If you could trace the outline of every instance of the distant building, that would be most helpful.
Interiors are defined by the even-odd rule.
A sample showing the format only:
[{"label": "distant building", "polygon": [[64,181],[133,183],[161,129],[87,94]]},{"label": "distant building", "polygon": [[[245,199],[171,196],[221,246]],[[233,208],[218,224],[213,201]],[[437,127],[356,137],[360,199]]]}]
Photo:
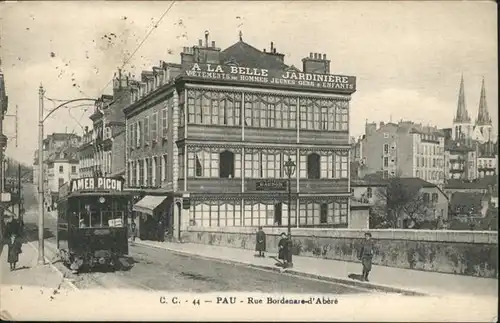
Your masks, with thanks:
[{"label": "distant building", "polygon": [[52,205],[57,200],[57,196],[59,191],[59,187],[73,179],[78,178],[79,175],[78,170],[78,163],[77,147],[68,144],[67,146],[59,147],[52,153],[48,156],[45,162],[47,169],[46,179],[47,179],[46,191],[48,191],[47,202],[46,200],[47,205]]},{"label": "distant building", "polygon": [[492,121],[488,110],[484,80],[482,82],[479,103],[478,114],[474,125],[466,108],[465,97],[464,81],[462,76],[460,83],[458,98],[457,110],[453,121],[453,125],[451,129],[446,129],[447,134],[445,142],[446,160],[446,178],[450,179],[473,180],[479,177],[497,174],[497,164],[498,156],[497,139],[494,135]]},{"label": "distant building", "polygon": [[[53,161],[57,159],[61,159],[61,163],[64,164],[68,163],[65,155],[61,158],[61,151],[64,151],[69,148],[76,147],[80,144],[81,137],[79,135],[72,133],[54,133],[47,136],[43,141],[43,155],[44,189],[45,205],[52,205],[54,195],[57,193],[58,189],[59,177],[61,176],[55,174],[54,171],[49,168],[49,165],[53,167],[54,165]],[[33,167],[36,174],[40,171],[38,165],[38,157],[39,151],[37,150],[34,156]],[[38,175],[37,178],[34,182],[38,185]],[[53,175],[49,180],[49,174]],[[63,176],[61,177],[68,178],[67,176]],[[73,159],[77,160],[77,156]],[[56,183],[53,183],[55,179]]]},{"label": "distant building", "polygon": [[123,113],[123,108],[130,104],[131,86],[127,76],[123,76],[120,69],[117,77],[116,73],[113,82],[113,95],[103,95],[96,101],[94,111],[90,118],[93,123],[93,129],[86,128],[81,146],[79,147],[80,173],[82,177],[86,177],[98,175],[110,177],[120,177],[124,178],[126,168],[125,163],[125,116]]},{"label": "distant building", "polygon": [[382,172],[385,178],[393,177],[397,176],[402,177],[416,177],[435,184],[440,185],[444,184],[444,134],[435,127],[425,126],[408,121],[401,121],[397,123],[387,123],[381,122],[378,128],[376,123],[367,123],[365,126],[365,134],[358,144],[360,148],[360,163],[364,168],[363,173],[371,173]]},{"label": "distant building", "polygon": [[[435,221],[439,219],[447,220],[448,216],[448,208],[449,200],[447,194],[437,185],[418,178],[399,177],[396,180],[400,181],[406,187],[418,190],[418,193],[422,195],[422,200],[426,205],[425,214],[417,214],[418,217],[426,221]],[[386,204],[387,206],[386,193],[386,189],[389,184],[390,179],[377,178],[377,176],[368,176],[364,179],[351,181],[351,189],[352,199],[363,203],[367,203],[371,205],[371,212],[383,217],[387,215]],[[397,227],[402,228],[405,220],[409,218],[408,214],[402,213],[398,219]]]},{"label": "distant building", "polygon": [[485,194],[496,187],[498,187],[498,180],[497,176],[487,176],[474,180],[468,180],[452,179],[448,180],[444,188],[446,194],[450,195],[456,192],[475,193],[480,193]]}]

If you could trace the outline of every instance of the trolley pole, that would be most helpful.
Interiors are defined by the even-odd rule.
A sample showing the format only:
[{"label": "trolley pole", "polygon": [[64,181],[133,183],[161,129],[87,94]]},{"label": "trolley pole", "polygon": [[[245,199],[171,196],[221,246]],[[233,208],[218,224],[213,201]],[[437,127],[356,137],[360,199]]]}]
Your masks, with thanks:
[{"label": "trolley pole", "polygon": [[38,206],[39,210],[38,227],[38,237],[39,241],[38,245],[38,264],[45,264],[44,247],[44,179],[43,156],[43,100],[44,90],[42,85],[40,85],[39,90],[39,115],[38,126],[39,130],[38,143],[38,165],[39,169],[38,190]]}]

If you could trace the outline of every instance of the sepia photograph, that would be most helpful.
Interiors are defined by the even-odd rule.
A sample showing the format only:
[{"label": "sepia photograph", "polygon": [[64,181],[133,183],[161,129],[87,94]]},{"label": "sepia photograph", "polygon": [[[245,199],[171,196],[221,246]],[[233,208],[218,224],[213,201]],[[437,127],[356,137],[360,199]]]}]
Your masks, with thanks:
[{"label": "sepia photograph", "polygon": [[271,1],[2,1],[0,5],[0,319],[10,321],[270,321],[498,322],[498,9],[495,1]]}]

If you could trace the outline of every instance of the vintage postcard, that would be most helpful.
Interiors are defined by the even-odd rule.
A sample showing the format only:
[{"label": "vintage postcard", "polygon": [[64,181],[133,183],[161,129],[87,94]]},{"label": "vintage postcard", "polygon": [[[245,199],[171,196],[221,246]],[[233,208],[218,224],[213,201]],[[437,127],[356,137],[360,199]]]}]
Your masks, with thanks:
[{"label": "vintage postcard", "polygon": [[496,322],[498,315],[498,72],[497,7],[492,1],[6,1],[0,3],[0,225],[0,316],[3,320],[90,321],[333,321]]}]

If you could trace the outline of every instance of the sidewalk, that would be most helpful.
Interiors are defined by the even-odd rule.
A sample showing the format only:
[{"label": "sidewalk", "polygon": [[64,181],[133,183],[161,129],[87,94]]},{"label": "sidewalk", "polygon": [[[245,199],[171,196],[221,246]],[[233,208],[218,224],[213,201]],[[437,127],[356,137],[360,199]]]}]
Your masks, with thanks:
[{"label": "sidewalk", "polygon": [[7,261],[8,251],[8,245],[3,246],[4,249],[0,256],[0,281],[4,289],[6,285],[35,286],[42,288],[65,289],[71,289],[72,285],[65,281],[63,277],[63,274],[46,260],[46,265],[40,265],[37,263],[38,257],[38,250],[34,244],[25,242],[22,246],[22,252],[19,256],[19,261],[16,266],[16,270],[10,272],[10,267]]},{"label": "sidewalk", "polygon": [[[349,273],[359,274],[361,270],[361,263],[339,261],[309,257],[293,256],[294,268],[285,270],[287,273],[340,283],[354,285],[387,292],[394,292],[409,295],[432,295],[460,294],[489,296],[498,297],[498,279],[492,279],[421,271],[374,265],[370,274],[370,282],[362,282],[348,278]],[[169,251],[223,262],[244,264],[258,268],[279,271],[279,267],[275,266],[276,260],[268,257],[276,254],[266,254],[266,258],[254,257],[255,252],[250,250],[191,243],[179,243],[148,241],[142,241],[136,238],[136,244],[164,249]]]}]

